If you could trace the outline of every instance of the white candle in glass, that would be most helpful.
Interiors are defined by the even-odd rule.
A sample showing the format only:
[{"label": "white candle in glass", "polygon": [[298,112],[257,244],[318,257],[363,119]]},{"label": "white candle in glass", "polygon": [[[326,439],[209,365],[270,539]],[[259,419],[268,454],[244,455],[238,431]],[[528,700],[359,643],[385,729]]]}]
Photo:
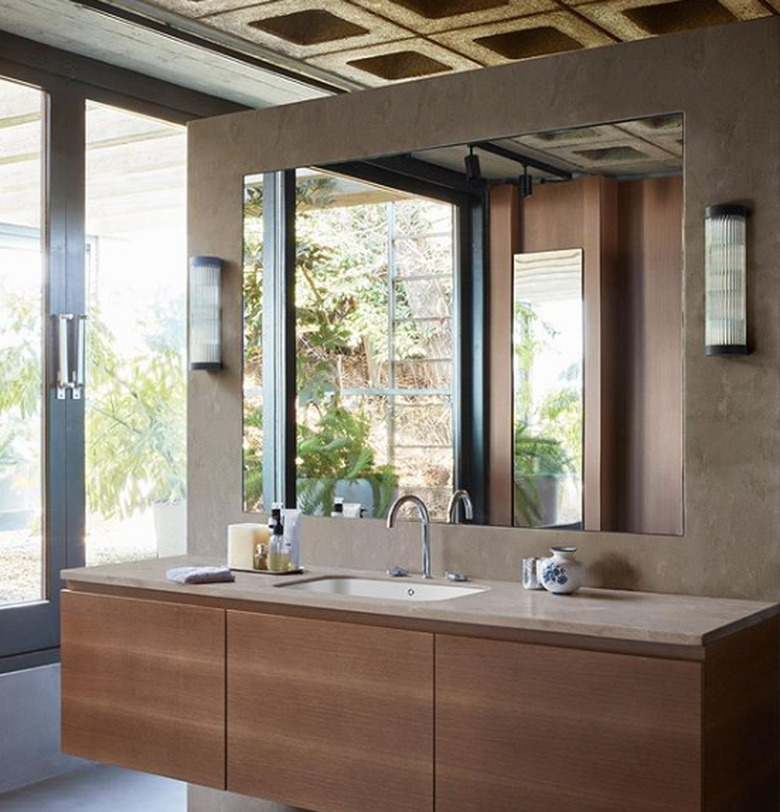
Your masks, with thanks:
[{"label": "white candle in glass", "polygon": [[254,555],[258,544],[267,539],[267,529],[263,525],[251,523],[228,525],[228,566],[235,569],[252,570]]}]

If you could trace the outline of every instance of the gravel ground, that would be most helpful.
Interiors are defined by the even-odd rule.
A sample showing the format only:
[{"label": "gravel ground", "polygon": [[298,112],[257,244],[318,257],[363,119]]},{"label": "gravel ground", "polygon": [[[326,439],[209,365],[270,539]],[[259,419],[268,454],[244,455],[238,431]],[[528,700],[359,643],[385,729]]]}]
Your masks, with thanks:
[{"label": "gravel ground", "polygon": [[[94,517],[88,521],[88,531],[86,539],[86,559],[89,566],[157,557],[157,548],[151,511],[123,521],[117,520],[105,521]],[[42,577],[42,547],[40,533],[27,530],[0,531],[0,605],[40,600]]]}]

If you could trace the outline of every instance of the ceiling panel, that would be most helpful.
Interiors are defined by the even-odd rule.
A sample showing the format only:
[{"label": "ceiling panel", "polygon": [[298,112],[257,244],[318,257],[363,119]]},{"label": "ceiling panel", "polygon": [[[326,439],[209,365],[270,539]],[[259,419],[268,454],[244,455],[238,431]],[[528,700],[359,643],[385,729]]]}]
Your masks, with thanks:
[{"label": "ceiling panel", "polygon": [[[367,86],[405,81],[431,75],[559,53],[776,14],[780,0],[555,0],[328,0],[268,0],[254,3],[243,0],[146,0],[148,5],[171,10],[251,42]],[[119,5],[130,0],[110,0]]]},{"label": "ceiling panel", "polygon": [[[429,76],[672,33],[774,15],[780,11],[780,0],[327,0],[157,0],[90,0],[88,9],[76,0],[3,0],[3,29],[213,93],[219,88],[226,97],[260,106],[310,98],[323,93],[307,89],[307,79],[346,89],[390,84]],[[176,41],[177,31],[182,37],[195,34],[200,42],[254,55],[270,63],[270,71],[258,71],[202,48]],[[170,37],[142,30],[145,18],[163,24]],[[119,12],[133,14],[140,27],[110,17]],[[273,68],[300,73],[301,80],[276,75]]]}]

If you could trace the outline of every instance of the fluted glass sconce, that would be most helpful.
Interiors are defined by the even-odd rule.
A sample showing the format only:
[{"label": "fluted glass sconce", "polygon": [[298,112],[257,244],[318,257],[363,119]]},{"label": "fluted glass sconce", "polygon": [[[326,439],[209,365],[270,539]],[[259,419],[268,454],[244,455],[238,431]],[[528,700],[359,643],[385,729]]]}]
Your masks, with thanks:
[{"label": "fluted glass sconce", "polygon": [[221,274],[222,262],[218,257],[200,255],[191,257],[189,263],[189,335],[188,350],[190,370],[217,370],[221,368]]},{"label": "fluted glass sconce", "polygon": [[716,205],[707,207],[705,214],[705,342],[707,355],[718,356],[747,354],[746,239],[747,232],[746,223],[748,209],[739,205]]}]

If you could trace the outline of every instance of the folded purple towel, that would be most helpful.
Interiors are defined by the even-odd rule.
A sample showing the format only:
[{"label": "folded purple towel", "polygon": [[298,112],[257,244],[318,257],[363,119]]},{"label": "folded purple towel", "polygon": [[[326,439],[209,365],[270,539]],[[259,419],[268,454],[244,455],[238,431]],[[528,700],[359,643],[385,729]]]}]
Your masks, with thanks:
[{"label": "folded purple towel", "polygon": [[220,582],[231,582],[235,580],[235,577],[230,569],[226,566],[203,566],[199,567],[184,567],[169,569],[166,574],[167,578],[172,581],[183,584],[198,584]]}]

